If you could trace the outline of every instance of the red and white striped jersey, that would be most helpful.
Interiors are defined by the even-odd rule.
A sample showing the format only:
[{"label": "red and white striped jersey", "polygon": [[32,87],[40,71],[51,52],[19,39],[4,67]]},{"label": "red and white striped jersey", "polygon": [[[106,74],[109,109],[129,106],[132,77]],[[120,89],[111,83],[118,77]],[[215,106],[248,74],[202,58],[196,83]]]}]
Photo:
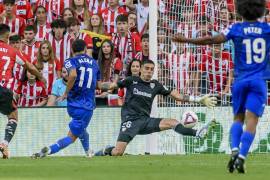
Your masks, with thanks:
[{"label": "red and white striped jersey", "polygon": [[[15,63],[13,70],[13,75],[15,79],[14,82],[14,86],[13,90],[16,92],[18,88],[22,87],[21,86],[22,81],[25,76],[25,68],[19,64],[17,63]],[[21,54],[25,57],[26,61],[28,61],[29,62],[31,58],[24,53],[22,51]]]},{"label": "red and white striped jersey", "polygon": [[121,14],[126,14],[127,12],[125,8],[125,6],[119,6],[119,7],[114,10],[113,10],[109,7],[103,10],[101,14],[102,16],[103,21],[104,23],[105,33],[110,34],[115,33],[117,32],[116,21],[117,16]]},{"label": "red and white striped jersey", "polygon": [[42,73],[43,77],[47,80],[47,87],[46,91],[49,95],[51,94],[52,86],[54,82],[57,78],[57,71],[61,71],[62,67],[58,59],[55,59],[54,62],[55,63],[43,62],[43,66]]},{"label": "red and white striped jersey", "polygon": [[36,41],[34,42],[30,45],[26,44],[27,43],[23,44],[22,50],[26,55],[30,57],[30,62],[33,63],[37,56],[38,50],[40,46],[40,42]]},{"label": "red and white striped jersey", "polygon": [[101,13],[104,9],[108,7],[108,0],[103,0],[102,3],[98,3],[100,2],[97,0],[88,0],[88,8],[91,14],[101,14]]},{"label": "red and white striped jersey", "polygon": [[33,10],[32,12],[31,5],[28,0],[16,0],[16,15],[22,18],[28,22],[34,19]]},{"label": "red and white striped jersey", "polygon": [[16,49],[5,43],[0,41],[0,82],[1,86],[9,89],[13,90],[15,81],[14,72],[13,74],[14,70],[15,63],[16,63],[21,66],[25,66],[24,65],[27,60],[25,56],[20,52],[16,50]]},{"label": "red and white striped jersey", "polygon": [[48,33],[45,39],[47,39],[51,44],[54,51],[54,53],[57,59],[59,59],[61,66],[63,65],[64,60],[65,60],[70,57],[71,53],[71,47],[72,41],[71,37],[67,34],[65,34],[61,40],[56,40],[52,34],[53,33]]},{"label": "red and white striped jersey", "polygon": [[194,73],[195,61],[194,57],[191,53],[185,52],[187,53],[181,54],[179,55],[174,53],[170,53],[168,56],[168,66],[170,71],[171,77],[176,87],[179,92],[190,93],[191,93],[192,90],[190,85],[192,80],[191,77],[191,73]]},{"label": "red and white striped jersey", "polygon": [[128,33],[125,37],[121,37],[118,33],[114,34],[112,38],[112,41],[114,45],[115,56],[119,58],[120,58],[123,63],[123,71],[125,75],[126,69],[130,61],[136,56],[137,52],[140,52],[142,48],[141,49],[141,44],[140,39],[135,38],[134,34],[130,32],[128,32]]},{"label": "red and white striped jersey", "polygon": [[88,49],[92,49],[93,48],[93,44],[92,39],[88,34],[84,33],[80,33],[78,37],[78,39],[80,39],[84,40]]},{"label": "red and white striped jersey", "polygon": [[20,17],[15,17],[11,20],[7,19],[5,16],[2,19],[2,23],[8,25],[10,28],[10,32],[13,33],[19,34],[19,35],[23,36],[23,32],[26,25],[25,22],[25,20]]},{"label": "red and white striped jersey", "polygon": [[41,42],[42,41],[43,41],[46,35],[46,34],[51,32],[51,27],[50,23],[46,23],[46,25],[41,25],[37,24],[37,33],[35,37],[36,40]]},{"label": "red and white striped jersey", "polygon": [[61,18],[61,15],[64,9],[64,8],[69,7],[69,0],[38,0],[36,4],[38,6],[42,5],[41,6],[45,7],[47,14],[47,22],[51,23],[52,21],[56,19]]},{"label": "red and white striped jersey", "polygon": [[203,56],[202,62],[200,66],[200,70],[206,72],[207,72],[208,79],[209,83],[209,88],[211,93],[219,93],[223,91],[225,87],[230,72],[233,68],[233,64],[231,56],[229,52],[225,51],[223,51],[220,58],[213,58],[212,53],[210,52],[206,55]]},{"label": "red and white striped jersey", "polygon": [[35,106],[43,100],[45,99],[43,98],[47,98],[48,95],[45,88],[44,83],[38,80],[33,84],[30,84],[29,81],[26,81],[22,83],[21,87],[18,91],[17,93],[21,95],[18,101],[18,106],[25,107],[30,107]]},{"label": "red and white striped jersey", "polygon": [[184,35],[184,36],[189,38],[196,37],[196,35],[197,29],[196,24],[180,23],[177,27],[177,33],[180,33]]}]

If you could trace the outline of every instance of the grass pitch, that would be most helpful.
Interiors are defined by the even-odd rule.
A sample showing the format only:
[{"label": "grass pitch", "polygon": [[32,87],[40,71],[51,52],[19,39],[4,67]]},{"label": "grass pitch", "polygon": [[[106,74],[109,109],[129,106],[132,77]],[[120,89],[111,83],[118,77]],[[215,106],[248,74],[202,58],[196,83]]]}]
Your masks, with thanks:
[{"label": "grass pitch", "polygon": [[228,159],[228,155],[219,155],[182,155],[150,156],[134,156],[112,157],[97,157],[90,159],[79,157],[50,157],[37,160],[33,160],[29,158],[14,158],[7,160],[0,159],[0,179],[7,180],[79,180],[100,180],[169,180],[226,180],[267,180],[270,176],[270,155],[249,155],[247,162],[247,174],[242,175],[237,173],[231,174],[227,173],[226,166]]}]

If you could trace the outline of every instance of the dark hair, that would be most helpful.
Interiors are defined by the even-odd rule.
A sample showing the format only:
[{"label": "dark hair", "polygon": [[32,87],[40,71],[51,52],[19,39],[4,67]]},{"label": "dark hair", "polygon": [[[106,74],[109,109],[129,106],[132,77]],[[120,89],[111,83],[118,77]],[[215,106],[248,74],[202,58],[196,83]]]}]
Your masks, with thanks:
[{"label": "dark hair", "polygon": [[20,35],[16,35],[18,34],[14,35],[13,35],[9,37],[9,43],[14,43],[20,41],[21,39]]},{"label": "dark hair", "polygon": [[83,51],[84,51],[84,50],[86,47],[86,42],[85,44],[84,40],[80,39],[75,40],[72,44],[72,47],[73,53],[77,53]]},{"label": "dark hair", "polygon": [[150,34],[146,33],[142,35],[141,40],[145,39],[149,39],[149,35]]},{"label": "dark hair", "polygon": [[146,64],[151,64],[155,65],[155,63],[151,60],[147,59],[147,60],[142,61],[141,66],[145,65]]},{"label": "dark hair", "polygon": [[27,25],[24,30],[25,31],[34,31],[32,32],[36,33],[36,30],[34,26],[32,25]]},{"label": "dark hair", "polygon": [[79,25],[80,27],[80,22],[77,18],[73,17],[69,17],[67,21],[67,27],[69,27]]},{"label": "dark hair", "polygon": [[124,14],[119,14],[121,15],[118,15],[116,19],[116,23],[119,22],[128,22],[128,16]]},{"label": "dark hair", "polygon": [[3,4],[10,4],[14,5],[15,4],[15,0],[3,0]]},{"label": "dark hair", "polygon": [[0,24],[0,36],[6,34],[4,33],[10,32],[10,27],[8,25],[4,24]]},{"label": "dark hair", "polygon": [[[67,29],[65,21],[61,19],[58,19],[54,20],[51,24],[51,26],[52,30],[54,28],[64,28],[65,30],[63,34],[67,33],[66,32],[66,27]],[[53,31],[53,30],[52,31],[53,37],[55,35]]]},{"label": "dark hair", "polygon": [[238,0],[236,1],[236,5],[237,13],[239,14],[246,20],[256,20],[261,17],[265,14],[266,6],[266,1],[264,0]]},{"label": "dark hair", "polygon": [[112,61],[113,63],[114,57],[114,46],[111,40],[107,39],[105,39],[101,44],[99,51],[98,58],[98,63],[100,70],[101,78],[104,79],[104,74],[106,74],[106,70],[109,70],[107,69],[111,67],[109,66],[110,67],[104,67],[106,66],[104,62],[105,58],[102,48],[102,47],[104,43],[108,43],[110,45],[111,49],[109,61],[110,61],[110,65],[111,65]]},{"label": "dark hair", "polygon": [[133,59],[129,64],[127,70],[127,76],[132,76],[131,67],[134,62],[139,62],[141,68],[141,61],[137,59]]}]

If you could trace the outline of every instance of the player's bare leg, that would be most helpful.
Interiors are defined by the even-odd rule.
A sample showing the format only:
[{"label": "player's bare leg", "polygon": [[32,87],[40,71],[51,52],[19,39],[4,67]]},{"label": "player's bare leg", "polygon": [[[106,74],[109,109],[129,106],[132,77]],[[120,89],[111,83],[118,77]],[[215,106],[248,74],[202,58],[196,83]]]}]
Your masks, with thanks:
[{"label": "player's bare leg", "polygon": [[234,121],[231,127],[230,133],[231,139],[231,143],[232,153],[229,161],[227,165],[227,168],[230,173],[232,173],[233,172],[235,168],[234,164],[238,156],[239,152],[239,148],[241,136],[243,132],[243,126],[245,118],[245,114],[244,113],[240,113],[234,116]]},{"label": "player's bare leg", "polygon": [[203,127],[197,130],[189,128],[184,127],[180,122],[175,119],[162,119],[160,122],[159,127],[161,131],[167,130],[170,129],[174,129],[174,131],[180,134],[187,136],[195,136],[200,138],[204,138],[208,135],[207,134],[211,127],[213,127],[215,124],[215,122],[211,121],[203,126]]},{"label": "player's bare leg", "polygon": [[3,141],[1,142],[0,147],[0,152],[2,153],[3,157],[3,159],[8,159],[9,157],[9,155],[8,146],[14,135],[17,127],[18,117],[18,111],[16,110],[11,113],[11,114],[6,117],[8,117],[8,121],[5,130],[5,137]]}]

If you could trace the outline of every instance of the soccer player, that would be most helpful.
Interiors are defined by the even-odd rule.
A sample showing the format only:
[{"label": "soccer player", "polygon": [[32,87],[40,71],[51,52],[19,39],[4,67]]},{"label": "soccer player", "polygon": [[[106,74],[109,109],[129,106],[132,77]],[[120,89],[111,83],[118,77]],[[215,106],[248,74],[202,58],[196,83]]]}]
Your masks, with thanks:
[{"label": "soccer player", "polygon": [[129,142],[137,135],[143,135],[166,130],[170,129],[174,129],[178,133],[183,135],[192,136],[196,136],[202,138],[204,138],[207,132],[212,125],[212,121],[211,121],[198,130],[195,130],[190,128],[186,128],[178,121],[174,119],[164,118],[154,118],[150,117],[151,110],[153,101],[156,95],[170,96],[178,101],[191,102],[195,102],[204,104],[209,107],[215,106],[216,102],[216,98],[206,95],[202,97],[197,97],[180,94],[175,90],[170,90],[161,84],[156,80],[151,80],[154,72],[155,65],[153,61],[149,60],[144,60],[146,61],[142,61],[141,70],[141,76],[130,76],[123,80],[110,84],[111,89],[119,87],[120,88],[126,88],[126,93],[125,102],[122,108],[121,113],[121,118],[122,122],[120,128],[118,139],[115,147],[111,146],[107,146],[104,150],[101,150],[95,154],[98,156],[110,155],[113,156],[122,156]]},{"label": "soccer player", "polygon": [[46,80],[42,76],[40,72],[31,64],[26,60],[24,55],[16,49],[7,44],[10,32],[9,26],[4,24],[0,24],[0,83],[0,111],[1,113],[8,116],[8,122],[6,126],[4,140],[0,144],[0,151],[3,155],[4,160],[5,159],[9,158],[8,146],[15,133],[16,127],[17,129],[18,114],[15,101],[13,101],[13,91],[15,83],[15,78],[13,74],[15,63],[19,64],[25,68],[31,73],[46,84]]},{"label": "soccer player", "polygon": [[69,125],[70,129],[67,136],[63,138],[58,140],[57,143],[51,145],[51,146],[42,148],[41,151],[32,155],[32,158],[42,158],[55,153],[68,146],[71,144],[79,137],[87,157],[91,157],[93,153],[89,149],[89,135],[86,129],[89,123],[92,116],[95,105],[95,95],[96,83],[98,88],[105,87],[101,84],[100,77],[100,72],[96,60],[85,54],[87,49],[86,44],[83,40],[75,40],[72,45],[72,49],[74,57],[70,58],[65,61],[65,68],[68,70],[69,74],[66,91],[62,97],[62,99],[67,98],[67,110],[69,115],[72,119]]},{"label": "soccer player", "polygon": [[[233,41],[235,47],[234,74],[234,83],[232,87],[232,96],[234,117],[234,121],[231,127],[230,131],[232,155],[227,167],[231,174],[236,168],[239,173],[245,173],[245,160],[248,154],[249,149],[254,139],[259,117],[261,117],[263,113],[266,101],[267,95],[266,81],[264,79],[264,75],[269,59],[270,37],[270,28],[269,24],[257,20],[264,15],[266,4],[265,0],[237,0],[236,2],[238,14],[242,16],[245,22],[236,23],[231,26],[218,35],[211,37],[205,37],[193,39],[186,38],[180,35],[177,35],[172,39],[177,42],[182,42],[191,43],[199,45],[218,44],[231,40]],[[246,121],[246,127],[243,132],[243,125]]]}]

